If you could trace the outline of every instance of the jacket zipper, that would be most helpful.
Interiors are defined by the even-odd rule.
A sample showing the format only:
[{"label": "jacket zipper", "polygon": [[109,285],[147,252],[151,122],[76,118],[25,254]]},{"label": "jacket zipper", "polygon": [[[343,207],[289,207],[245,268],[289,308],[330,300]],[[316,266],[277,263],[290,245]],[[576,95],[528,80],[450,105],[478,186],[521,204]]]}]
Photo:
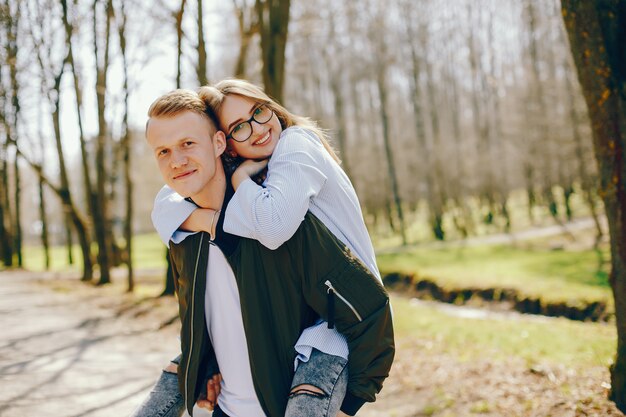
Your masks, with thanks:
[{"label": "jacket zipper", "polygon": [[363,321],[361,316],[353,305],[335,289],[330,280],[326,280],[325,284],[328,288],[327,292],[328,296],[329,311],[328,314],[329,317],[328,324],[329,329],[334,327],[334,299],[333,295],[336,295],[343,303],[347,305],[357,318],[359,322]]},{"label": "jacket zipper", "polygon": [[203,240],[203,237],[202,235],[198,249],[198,253],[194,269],[192,290],[191,299],[191,317],[190,340],[190,350],[185,371],[185,405],[187,408],[188,400],[188,375],[193,348],[193,334],[194,336],[193,327],[194,321],[195,299],[195,291],[197,276],[196,278]]}]

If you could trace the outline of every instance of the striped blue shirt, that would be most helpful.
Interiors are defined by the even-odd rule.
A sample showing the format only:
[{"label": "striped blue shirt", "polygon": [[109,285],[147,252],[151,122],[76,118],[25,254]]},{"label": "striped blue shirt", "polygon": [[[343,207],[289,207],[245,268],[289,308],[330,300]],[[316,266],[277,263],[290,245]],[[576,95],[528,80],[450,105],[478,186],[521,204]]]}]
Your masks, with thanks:
[{"label": "striped blue shirt", "polygon": [[[284,130],[269,162],[267,177],[262,187],[248,179],[241,183],[226,209],[224,221],[224,230],[232,234],[257,240],[270,249],[275,249],[291,238],[309,210],[339,239],[380,279],[380,275],[376,263],[374,249],[365,225],[357,195],[347,175],[325,149],[319,138],[311,131],[298,127],[291,127]],[[164,242],[171,240],[178,243],[190,234],[176,230],[196,207],[165,186],[158,194],[153,213],[153,222]],[[296,360],[308,361],[312,348],[348,359],[348,347],[344,337],[335,329],[329,329],[324,321],[304,330],[295,347],[299,355]]]}]

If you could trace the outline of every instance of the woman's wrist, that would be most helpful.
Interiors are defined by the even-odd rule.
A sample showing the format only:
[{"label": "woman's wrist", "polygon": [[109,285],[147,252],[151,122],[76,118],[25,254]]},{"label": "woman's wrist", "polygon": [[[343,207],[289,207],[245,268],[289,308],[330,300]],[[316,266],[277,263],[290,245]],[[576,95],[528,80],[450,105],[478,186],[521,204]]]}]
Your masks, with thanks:
[{"label": "woman's wrist", "polygon": [[236,191],[240,184],[251,177],[243,170],[236,170],[233,174],[231,181],[234,189]]},{"label": "woman's wrist", "polygon": [[194,210],[180,227],[183,230],[193,232],[205,232],[210,233],[212,237],[214,235],[212,222],[214,217],[217,212],[215,210],[202,208],[198,208]]}]

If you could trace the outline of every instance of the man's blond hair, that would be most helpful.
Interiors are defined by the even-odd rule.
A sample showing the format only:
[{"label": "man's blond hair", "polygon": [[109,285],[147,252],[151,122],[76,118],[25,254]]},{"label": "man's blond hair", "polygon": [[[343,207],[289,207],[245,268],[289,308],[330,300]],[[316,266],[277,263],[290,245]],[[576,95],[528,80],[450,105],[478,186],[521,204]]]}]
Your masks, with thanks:
[{"label": "man's blond hair", "polygon": [[186,111],[190,111],[206,118],[211,123],[213,130],[211,133],[215,133],[219,124],[212,110],[207,107],[205,103],[196,92],[184,89],[177,89],[163,95],[155,100],[149,108],[148,113],[149,118],[146,124],[146,132],[151,118],[172,117]]}]

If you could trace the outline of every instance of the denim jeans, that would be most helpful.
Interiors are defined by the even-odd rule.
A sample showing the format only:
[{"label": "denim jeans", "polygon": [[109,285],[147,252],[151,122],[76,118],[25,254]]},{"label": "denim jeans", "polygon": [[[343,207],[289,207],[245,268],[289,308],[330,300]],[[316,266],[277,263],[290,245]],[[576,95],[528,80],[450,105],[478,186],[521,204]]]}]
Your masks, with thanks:
[{"label": "denim jeans", "polygon": [[[287,404],[285,417],[336,417],[346,393],[348,380],[347,362],[344,358],[323,353],[313,348],[309,361],[299,364],[292,383],[291,393]],[[321,390],[322,394],[306,389],[297,392],[297,387],[304,384],[311,385]]]},{"label": "denim jeans", "polygon": [[[289,395],[285,417],[336,417],[346,392],[348,379],[347,368],[347,361],[341,357],[325,354],[314,349],[308,362],[299,364],[292,383],[292,391],[300,385],[307,384],[318,388],[324,393],[320,394],[309,391],[303,391]],[[163,371],[159,379],[146,399],[134,412],[131,417],[179,417],[183,415],[185,407],[183,397],[179,391],[177,375],[171,372]],[[211,417],[229,417],[217,406]]]},{"label": "denim jeans", "polygon": [[183,413],[185,408],[183,398],[179,390],[177,375],[174,373],[163,371],[159,379],[154,386],[149,395],[139,407],[135,411],[131,417],[180,417]]}]

